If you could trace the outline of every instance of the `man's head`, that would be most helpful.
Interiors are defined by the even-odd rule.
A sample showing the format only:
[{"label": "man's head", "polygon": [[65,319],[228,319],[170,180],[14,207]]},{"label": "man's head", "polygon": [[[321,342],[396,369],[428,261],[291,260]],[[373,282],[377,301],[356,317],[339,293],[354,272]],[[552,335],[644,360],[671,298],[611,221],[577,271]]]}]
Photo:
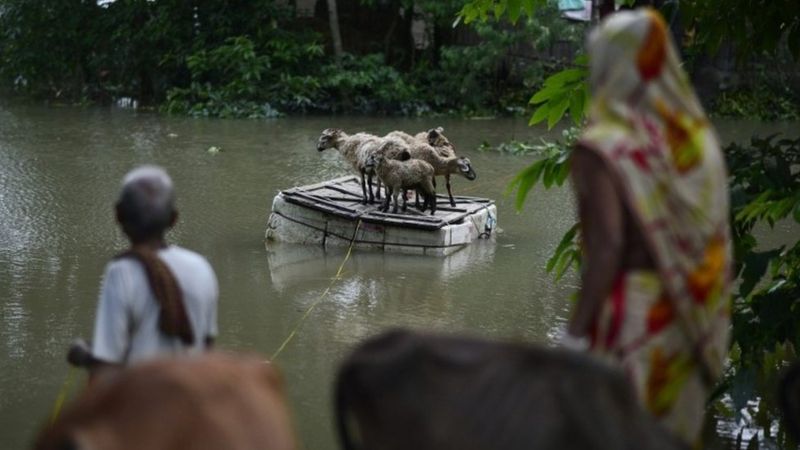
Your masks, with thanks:
[{"label": "man's head", "polygon": [[177,212],[174,205],[175,199],[172,180],[162,168],[155,166],[141,166],[127,173],[123,180],[122,187],[116,206],[117,220],[128,237],[134,243],[161,237],[167,229],[173,226],[177,218]]}]

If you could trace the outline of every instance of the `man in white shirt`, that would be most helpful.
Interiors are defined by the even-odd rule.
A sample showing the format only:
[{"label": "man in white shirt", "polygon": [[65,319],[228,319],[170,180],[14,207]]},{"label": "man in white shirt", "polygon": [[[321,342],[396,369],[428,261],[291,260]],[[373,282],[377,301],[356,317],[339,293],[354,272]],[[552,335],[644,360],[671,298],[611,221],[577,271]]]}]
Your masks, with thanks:
[{"label": "man in white shirt", "polygon": [[129,172],[124,178],[116,209],[117,221],[131,242],[131,249],[113,259],[106,267],[97,311],[89,365],[92,369],[109,365],[126,365],[159,356],[200,353],[210,348],[217,334],[217,310],[218,288],[214,271],[204,257],[194,252],[165,242],[164,233],[174,225],[177,218],[172,181],[164,170],[154,166],[143,166]]}]

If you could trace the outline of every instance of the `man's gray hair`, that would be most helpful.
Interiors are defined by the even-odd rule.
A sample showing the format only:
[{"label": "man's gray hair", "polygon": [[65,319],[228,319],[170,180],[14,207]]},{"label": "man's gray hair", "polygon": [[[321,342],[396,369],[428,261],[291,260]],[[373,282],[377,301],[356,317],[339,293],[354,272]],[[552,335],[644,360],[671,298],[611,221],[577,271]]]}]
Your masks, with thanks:
[{"label": "man's gray hair", "polygon": [[133,233],[142,236],[148,236],[163,231],[170,226],[175,208],[174,204],[175,198],[172,180],[163,168],[151,165],[145,165],[132,170],[125,175],[117,204],[118,209],[122,214],[124,224]]}]

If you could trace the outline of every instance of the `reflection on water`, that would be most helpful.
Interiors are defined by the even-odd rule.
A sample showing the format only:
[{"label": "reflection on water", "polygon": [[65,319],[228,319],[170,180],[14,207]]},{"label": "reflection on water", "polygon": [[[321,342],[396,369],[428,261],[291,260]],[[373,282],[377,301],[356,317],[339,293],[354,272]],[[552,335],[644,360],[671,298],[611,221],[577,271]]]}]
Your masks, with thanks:
[{"label": "reflection on water", "polygon": [[[113,221],[112,206],[122,175],[138,163],[162,164],[172,174],[177,188],[180,222],[168,239],[206,255],[216,270],[220,284],[220,345],[225,348],[270,355],[279,347],[303,314],[325,292],[344,257],[344,249],[286,246],[264,247],[263,236],[272,199],[278,190],[348,174],[348,167],[335,152],[317,153],[314,143],[322,129],[334,126],[350,131],[368,130],[379,134],[398,129],[415,132],[440,124],[461,153],[469,157],[480,176],[475,182],[454,179],[454,193],[496,198],[502,232],[494,242],[479,242],[444,259],[355,251],[325,298],[314,309],[276,361],[286,377],[298,430],[307,449],[335,449],[331,424],[330,389],[337,361],[360,339],[396,325],[546,343],[564,327],[575,279],[555,285],[543,269],[560,236],[573,222],[574,207],[569,190],[534,191],[525,210],[517,214],[503,192],[510,179],[529,159],[475,151],[482,140],[536,139],[543,131],[527,127],[524,120],[473,121],[450,119],[293,118],[269,121],[194,120],[115,110],[0,107],[0,381],[0,449],[23,449],[48,412],[67,373],[63,350],[75,336],[90,336],[100,278],[105,262],[126,246]],[[724,139],[733,133],[740,139],[756,129],[752,124],[737,123],[720,129]],[[796,130],[796,123],[758,128],[761,133]],[[224,151],[210,155],[206,150],[215,145]]]},{"label": "reflection on water", "polygon": [[[402,273],[412,284],[414,279],[434,279],[439,282],[444,283],[470,271],[471,267],[492,264],[496,245],[493,239],[476,241],[471,245],[446,257],[431,257],[367,251],[353,253],[346,263],[345,280],[348,271],[372,279],[380,278],[388,274]],[[277,290],[282,292],[292,287],[302,287],[305,282],[330,277],[335,273],[344,260],[346,249],[326,249],[321,246],[311,246],[268,242],[266,247],[272,284]]]}]

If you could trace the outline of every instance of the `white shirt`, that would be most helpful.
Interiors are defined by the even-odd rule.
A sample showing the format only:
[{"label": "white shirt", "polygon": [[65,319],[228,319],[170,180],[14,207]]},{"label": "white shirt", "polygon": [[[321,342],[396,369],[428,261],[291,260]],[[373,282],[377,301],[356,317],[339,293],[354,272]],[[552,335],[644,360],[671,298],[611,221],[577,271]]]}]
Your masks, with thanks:
[{"label": "white shirt", "polygon": [[106,362],[127,364],[158,356],[165,355],[203,352],[206,347],[206,338],[217,336],[217,312],[218,286],[214,271],[206,259],[197,253],[172,245],[158,251],[158,255],[170,269],[182,291],[184,304],[194,335],[194,344],[188,347],[177,337],[163,335],[158,326],[160,307],[152,292],[142,263],[134,258],[122,258],[114,260],[107,265],[102,285],[96,316],[92,352],[94,357]]}]

